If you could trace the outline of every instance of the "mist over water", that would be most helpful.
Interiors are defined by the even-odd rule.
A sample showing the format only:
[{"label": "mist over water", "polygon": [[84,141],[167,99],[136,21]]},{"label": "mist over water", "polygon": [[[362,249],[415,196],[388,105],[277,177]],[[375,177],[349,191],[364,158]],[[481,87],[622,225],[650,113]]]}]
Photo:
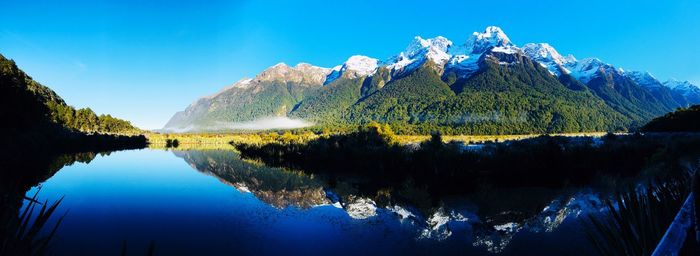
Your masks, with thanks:
[{"label": "mist over water", "polygon": [[305,121],[301,119],[292,119],[288,117],[265,117],[253,121],[237,122],[223,122],[219,121],[212,125],[206,126],[192,125],[182,128],[168,128],[164,131],[171,132],[189,132],[212,131],[237,130],[258,130],[281,129],[292,129],[308,127],[313,125],[313,123]]}]

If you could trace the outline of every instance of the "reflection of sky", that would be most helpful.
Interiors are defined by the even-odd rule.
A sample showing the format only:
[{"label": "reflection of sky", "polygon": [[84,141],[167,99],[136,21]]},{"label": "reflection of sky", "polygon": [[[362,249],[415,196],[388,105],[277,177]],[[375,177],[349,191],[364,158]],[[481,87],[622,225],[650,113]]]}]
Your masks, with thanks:
[{"label": "reflection of sky", "polygon": [[[104,157],[97,156],[90,164],[78,163],[65,167],[43,184],[40,200],[53,200],[66,196],[57,213],[69,211],[51,246],[58,255],[84,255],[119,254],[123,241],[127,241],[129,255],[142,255],[151,239],[155,241],[157,254],[167,255],[180,254],[216,255],[243,254],[322,254],[345,255],[372,254],[445,254],[484,253],[482,248],[472,248],[470,230],[453,230],[453,234],[447,241],[415,240],[420,228],[397,220],[397,216],[385,212],[364,220],[352,220],[345,211],[329,205],[303,210],[292,208],[280,210],[260,201],[250,193],[243,193],[211,176],[195,170],[170,152],[154,150],[120,151]],[[571,238],[556,233],[518,235],[513,244],[506,249],[506,255],[517,254],[523,250],[553,252],[570,252]],[[560,243],[568,245],[557,249],[551,245]],[[579,246],[586,241],[573,241]],[[580,231],[568,229],[567,233]],[[27,194],[33,195],[34,189]]]},{"label": "reflection of sky", "polygon": [[[78,163],[64,168],[43,185],[40,198],[54,200],[65,194],[65,199],[59,209],[59,213],[69,210],[54,243],[54,249],[61,254],[73,254],[77,253],[98,254],[109,252],[118,253],[123,240],[127,240],[129,251],[145,251],[149,240],[155,240],[157,253],[193,253],[240,252],[252,253],[307,252],[359,251],[404,248],[411,245],[396,246],[402,243],[411,243],[411,232],[399,232],[403,227],[397,221],[379,219],[360,221],[350,219],[344,211],[330,206],[319,207],[306,211],[295,209],[278,210],[258,200],[248,193],[241,193],[211,176],[203,175],[189,167],[185,162],[166,151],[141,150],[118,152],[106,157],[98,157],[89,164]],[[389,237],[397,243],[386,243]]]}]

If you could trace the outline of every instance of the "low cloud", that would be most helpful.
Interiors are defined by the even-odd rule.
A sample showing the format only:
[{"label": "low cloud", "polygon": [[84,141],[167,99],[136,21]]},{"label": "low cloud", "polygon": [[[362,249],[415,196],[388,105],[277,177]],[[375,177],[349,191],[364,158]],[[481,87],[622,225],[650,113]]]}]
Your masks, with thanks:
[{"label": "low cloud", "polygon": [[269,118],[264,118],[252,121],[244,122],[235,122],[231,123],[227,122],[219,122],[212,127],[216,130],[223,130],[227,129],[234,130],[257,130],[280,129],[291,129],[307,127],[313,125],[313,124],[300,119],[291,119],[287,117],[273,117]]},{"label": "low cloud", "polygon": [[291,129],[308,127],[314,124],[300,119],[293,119],[286,117],[266,117],[268,118],[263,118],[252,121],[238,122],[217,122],[212,125],[204,126],[191,125],[183,128],[173,128],[165,129],[166,132],[188,132],[211,131],[241,130],[259,130],[282,129]]}]

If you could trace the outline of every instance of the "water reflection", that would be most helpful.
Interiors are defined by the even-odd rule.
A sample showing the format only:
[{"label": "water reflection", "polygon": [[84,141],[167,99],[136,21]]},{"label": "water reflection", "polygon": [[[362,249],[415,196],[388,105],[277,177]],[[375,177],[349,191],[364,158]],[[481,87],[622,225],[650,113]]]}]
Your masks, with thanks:
[{"label": "water reflection", "polygon": [[259,199],[277,208],[285,208],[291,206],[302,208],[307,208],[331,203],[323,189],[323,183],[317,179],[299,172],[288,171],[278,168],[270,168],[261,164],[244,161],[233,151],[221,150],[210,150],[208,151],[172,151],[175,156],[182,158],[193,168],[205,174],[214,176],[224,183],[234,187],[241,192],[252,193]]},{"label": "water reflection", "polygon": [[[462,241],[465,245],[483,249],[492,253],[507,253],[509,244],[517,234],[556,233],[558,227],[567,222],[574,226],[580,225],[577,220],[582,214],[597,212],[604,208],[598,193],[590,189],[558,190],[543,188],[497,188],[484,184],[471,194],[441,198],[434,198],[423,188],[413,186],[410,182],[405,183],[403,188],[396,192],[389,190],[360,191],[359,187],[376,187],[359,177],[315,176],[296,171],[268,167],[262,164],[243,160],[234,151],[220,150],[205,151],[173,151],[175,155],[185,160],[190,166],[203,173],[214,176],[224,183],[232,186],[242,192],[249,192],[262,201],[278,208],[295,207],[303,209],[331,205],[343,210],[350,217],[356,219],[390,218],[413,227],[412,235],[416,241]],[[413,198],[412,202],[424,202],[416,206],[395,200],[394,192]],[[561,235],[579,243],[583,242],[582,233]],[[569,244],[559,244],[563,247],[576,248]]]},{"label": "water reflection", "polygon": [[228,150],[197,150],[183,151],[136,150],[112,153],[87,153],[39,157],[25,164],[34,175],[2,176],[3,211],[16,218],[24,195],[35,192],[31,187],[42,184],[42,199],[54,200],[66,196],[59,211],[71,209],[52,244],[52,253],[58,255],[97,254],[118,254],[126,241],[130,252],[145,250],[153,240],[157,254],[167,255],[178,254],[334,254],[339,255],[376,254],[491,254],[510,255],[523,253],[580,255],[592,253],[578,221],[583,214],[601,210],[600,190],[586,189],[556,189],[525,187],[505,188],[484,184],[463,195],[435,196],[409,179],[398,188],[387,188],[363,178],[344,175],[316,174],[270,167],[240,158],[236,152]]}]

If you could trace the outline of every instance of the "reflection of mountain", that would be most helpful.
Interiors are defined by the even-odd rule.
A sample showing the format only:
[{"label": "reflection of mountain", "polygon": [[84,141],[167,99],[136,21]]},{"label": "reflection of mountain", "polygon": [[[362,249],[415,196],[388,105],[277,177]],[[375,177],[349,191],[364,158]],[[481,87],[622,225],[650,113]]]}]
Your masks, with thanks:
[{"label": "reflection of mountain", "polygon": [[301,208],[307,208],[318,205],[329,204],[330,200],[326,196],[321,182],[305,174],[255,164],[241,160],[236,152],[225,150],[211,150],[209,151],[173,151],[175,155],[183,159],[196,170],[216,177],[223,182],[231,185],[240,191],[253,193],[259,199],[277,208],[284,208],[290,206],[295,206]]},{"label": "reflection of mountain", "polygon": [[597,211],[603,207],[596,193],[589,191],[576,192],[536,188],[517,188],[507,189],[491,187],[480,188],[475,194],[460,196],[457,201],[438,198],[431,199],[442,202],[440,207],[429,209],[418,209],[413,206],[383,200],[379,197],[366,196],[373,193],[366,193],[362,196],[343,186],[352,186],[350,180],[337,180],[338,185],[331,191],[325,183],[319,179],[302,173],[273,168],[241,160],[236,152],[224,150],[212,150],[210,151],[174,151],[175,155],[182,158],[196,170],[213,176],[243,192],[253,193],[258,199],[280,209],[290,206],[302,208],[310,208],[320,205],[332,204],[346,211],[349,217],[356,219],[368,219],[375,221],[393,218],[415,227],[416,237],[420,239],[443,240],[467,236],[472,238],[472,244],[495,253],[504,251],[518,232],[540,233],[545,232],[556,232],[558,227],[566,221],[571,221],[583,213]]}]

